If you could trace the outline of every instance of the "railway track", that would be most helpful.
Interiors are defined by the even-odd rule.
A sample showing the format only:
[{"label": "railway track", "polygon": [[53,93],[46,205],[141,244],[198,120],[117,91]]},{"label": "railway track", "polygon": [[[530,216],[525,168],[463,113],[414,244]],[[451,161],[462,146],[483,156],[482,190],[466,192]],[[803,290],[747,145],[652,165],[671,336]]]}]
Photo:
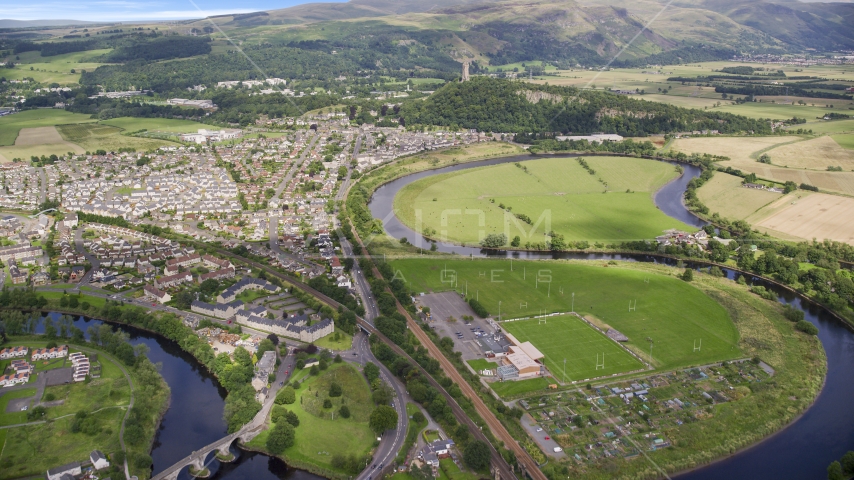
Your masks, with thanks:
[{"label": "railway track", "polygon": [[[533,480],[547,480],[531,457],[521,447],[492,413],[470,385],[465,380],[406,311],[398,301],[397,308],[406,318],[410,329],[440,364],[446,374],[474,404],[476,410],[495,436],[501,440],[516,456],[518,461]],[[396,354],[405,358],[427,379],[431,386],[444,396],[459,422],[468,426],[471,433],[476,438],[487,443],[490,448],[492,465],[502,479],[508,480],[517,478],[512,468],[504,459],[481,430],[443,386],[439,383],[408,354],[365,319],[357,317],[359,326],[377,337],[391,348]],[[338,302],[295,278],[277,271],[269,266],[235,254],[225,249],[215,248],[217,253],[241,262],[270,274],[310,294],[325,304],[336,309],[341,306]],[[374,275],[382,278],[375,266]]]}]

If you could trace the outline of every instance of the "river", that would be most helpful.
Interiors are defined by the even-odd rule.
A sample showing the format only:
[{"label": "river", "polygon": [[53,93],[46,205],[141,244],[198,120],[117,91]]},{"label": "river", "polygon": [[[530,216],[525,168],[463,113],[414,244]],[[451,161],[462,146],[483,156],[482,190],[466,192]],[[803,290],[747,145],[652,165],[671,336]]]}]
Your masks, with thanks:
[{"label": "river", "polygon": [[[828,464],[839,459],[847,450],[854,450],[854,416],[849,413],[850,403],[854,395],[854,334],[851,329],[822,308],[800,298],[786,290],[753,277],[749,282],[759,284],[776,293],[780,302],[791,304],[805,312],[805,318],[819,328],[819,336],[827,355],[828,371],[825,385],[813,406],[788,427],[750,448],[710,465],[678,476],[680,480],[714,480],[728,478],[740,478],[778,480],[785,479],[825,479]],[[438,174],[496,164],[528,160],[533,157],[523,155],[458,165],[417,173],[394,180],[377,189],[369,204],[373,216],[382,220],[387,233],[396,238],[406,237],[416,246],[428,248],[426,240],[398,220],[393,212],[393,200],[399,190],[414,181]],[[676,261],[651,255],[637,255],[496,251],[439,243],[438,251],[463,255],[536,259],[569,259],[643,261],[675,265]],[[690,225],[699,227],[706,224],[687,210],[682,200],[688,181],[700,174],[700,168],[683,164],[684,174],[668,184],[654,195],[655,204],[666,214]],[[734,280],[737,275],[733,270],[724,270],[727,277]],[[688,266],[698,268],[702,266],[686,262]],[[579,155],[556,155],[566,157]]]},{"label": "river", "polygon": [[[193,356],[185,352],[174,342],[154,334],[128,326],[119,325],[116,327],[128,332],[132,345],[145,344],[149,349],[148,356],[152,362],[161,364],[160,373],[171,389],[169,408],[163,418],[156,435],[151,453],[154,473],[162,471],[199,448],[227,435],[227,427],[223,418],[224,400],[227,392],[219,385],[217,381]],[[212,479],[224,479],[235,480],[248,479],[271,480],[277,479],[300,480],[318,480],[322,477],[287,467],[283,461],[262,454],[242,451],[232,446],[232,450],[238,457],[234,463],[221,463],[215,460],[209,467],[213,471]],[[91,326],[99,326],[105,322],[78,316],[73,324],[85,332]],[[180,480],[188,480],[192,478],[185,469],[180,475]],[[37,332],[43,334],[44,322],[40,322]],[[49,313],[55,321],[61,314]]]}]

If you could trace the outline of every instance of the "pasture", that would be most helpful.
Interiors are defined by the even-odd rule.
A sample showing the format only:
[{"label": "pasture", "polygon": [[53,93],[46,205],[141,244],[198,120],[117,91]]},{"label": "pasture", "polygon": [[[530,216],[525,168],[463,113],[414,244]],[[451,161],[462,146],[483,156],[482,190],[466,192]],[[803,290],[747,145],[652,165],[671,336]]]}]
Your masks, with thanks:
[{"label": "pasture", "polygon": [[757,163],[754,155],[758,157],[758,153],[768,150],[785,143],[802,140],[802,137],[782,137],[778,136],[758,137],[700,137],[675,139],[671,144],[671,150],[688,154],[696,153],[701,154],[705,153],[730,157],[730,161],[720,162],[721,165],[739,168],[746,164],[750,165]]},{"label": "pasture", "polygon": [[28,128],[63,125],[65,124],[86,123],[95,122],[96,120],[90,119],[89,115],[69,113],[63,110],[53,109],[38,109],[34,110],[29,110],[14,114],[0,117],[0,146],[9,146],[14,145],[19,133],[22,128]]},{"label": "pasture", "polygon": [[[610,265],[601,262],[518,261],[485,259],[461,260],[429,259],[390,260],[390,264],[413,292],[447,291],[455,289],[479,300],[495,319],[500,312],[501,320],[531,316],[543,312],[570,312],[572,308],[603,330],[613,327],[628,337],[627,347],[649,362],[649,337],[654,343],[651,365],[657,368],[673,368],[706,363],[739,357],[738,333],[726,310],[722,306],[692,285],[674,277],[641,270],[629,264]],[[702,351],[694,351],[694,344],[702,339]],[[629,301],[637,301],[636,308],[629,312]]]},{"label": "pasture", "polygon": [[769,204],[782,198],[783,195],[762,190],[746,188],[742,186],[742,178],[733,175],[717,172],[713,177],[697,190],[699,200],[709,208],[710,213],[717,213],[726,218],[734,220],[742,220],[747,218]]},{"label": "pasture", "polygon": [[[460,171],[426,178],[408,185],[395,197],[395,211],[402,221],[417,231],[434,230],[433,237],[460,243],[476,244],[490,233],[504,233],[509,240],[518,235],[522,244],[542,242],[546,232],[555,231],[565,236],[566,240],[614,241],[652,238],[671,228],[687,229],[691,228],[659,212],[653,202],[650,194],[678,175],[672,164],[640,159],[612,157],[589,157],[584,160],[596,174],[590,175],[575,158],[553,158],[520,162],[518,166],[511,163]],[[516,218],[517,213],[529,217],[530,224]]]},{"label": "pasture", "polygon": [[100,122],[103,124],[119,128],[126,131],[136,131],[144,129],[150,131],[156,131],[174,133],[193,133],[202,128],[213,128],[211,126],[188,120],[157,118],[148,118],[120,117]]},{"label": "pasture", "polygon": [[823,194],[813,194],[800,199],[757,222],[755,226],[765,228],[808,240],[815,239],[820,240],[829,239],[854,245],[854,199]]},{"label": "pasture", "polygon": [[59,126],[57,129],[64,139],[77,145],[87,151],[94,151],[100,149],[108,151],[115,151],[123,147],[130,147],[140,151],[150,150],[165,145],[174,145],[174,143],[165,140],[134,137],[121,135],[122,130],[116,127],[97,123],[99,124],[76,124]]},{"label": "pasture", "polygon": [[551,374],[559,380],[568,382],[584,380],[609,375],[628,372],[645,368],[643,364],[615,342],[571,314],[545,318],[546,323],[542,324],[540,319],[504,322],[501,326],[521,342],[530,341],[545,356],[543,361]]},{"label": "pasture", "polygon": [[[99,49],[46,57],[42,57],[39,52],[26,52],[21,54],[20,64],[13,69],[5,69],[2,75],[11,80],[18,80],[26,78],[32,78],[39,83],[57,83],[61,85],[71,85],[79,83],[82,70],[91,71],[105,64],[95,61],[98,56],[109,53],[112,49]],[[74,73],[70,72],[73,68]]]},{"label": "pasture", "polygon": [[848,149],[854,150],[854,134],[839,134],[835,135],[832,135],[833,140],[840,146],[843,148]]}]

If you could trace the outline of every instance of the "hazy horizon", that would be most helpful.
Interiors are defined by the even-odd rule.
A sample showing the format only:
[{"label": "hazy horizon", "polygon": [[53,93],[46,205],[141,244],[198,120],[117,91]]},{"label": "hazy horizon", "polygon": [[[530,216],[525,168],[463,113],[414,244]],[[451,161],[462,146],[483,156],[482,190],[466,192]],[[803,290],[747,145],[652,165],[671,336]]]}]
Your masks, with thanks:
[{"label": "hazy horizon", "polygon": [[21,3],[5,5],[0,21],[39,21],[62,20],[85,22],[130,22],[176,20],[197,18],[218,15],[280,9],[308,3],[343,3],[348,0],[251,0],[239,3],[239,7],[232,2],[221,0],[182,0],[178,2],[121,0],[107,0],[85,1],[73,3],[37,0],[31,3]]}]

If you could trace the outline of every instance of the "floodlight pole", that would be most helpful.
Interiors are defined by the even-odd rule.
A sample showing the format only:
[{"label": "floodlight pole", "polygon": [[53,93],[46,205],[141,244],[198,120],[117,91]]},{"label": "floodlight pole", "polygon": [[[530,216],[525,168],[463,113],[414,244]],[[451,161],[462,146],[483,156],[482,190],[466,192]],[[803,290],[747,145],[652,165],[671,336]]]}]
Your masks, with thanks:
[{"label": "floodlight pole", "polygon": [[500,312],[501,304],[503,302],[499,301],[499,308],[498,319],[499,323],[501,320],[501,316]]},{"label": "floodlight pole", "polygon": [[575,294],[573,291],[572,296],[572,307],[571,309],[572,313],[576,313],[574,311],[574,298]]}]

